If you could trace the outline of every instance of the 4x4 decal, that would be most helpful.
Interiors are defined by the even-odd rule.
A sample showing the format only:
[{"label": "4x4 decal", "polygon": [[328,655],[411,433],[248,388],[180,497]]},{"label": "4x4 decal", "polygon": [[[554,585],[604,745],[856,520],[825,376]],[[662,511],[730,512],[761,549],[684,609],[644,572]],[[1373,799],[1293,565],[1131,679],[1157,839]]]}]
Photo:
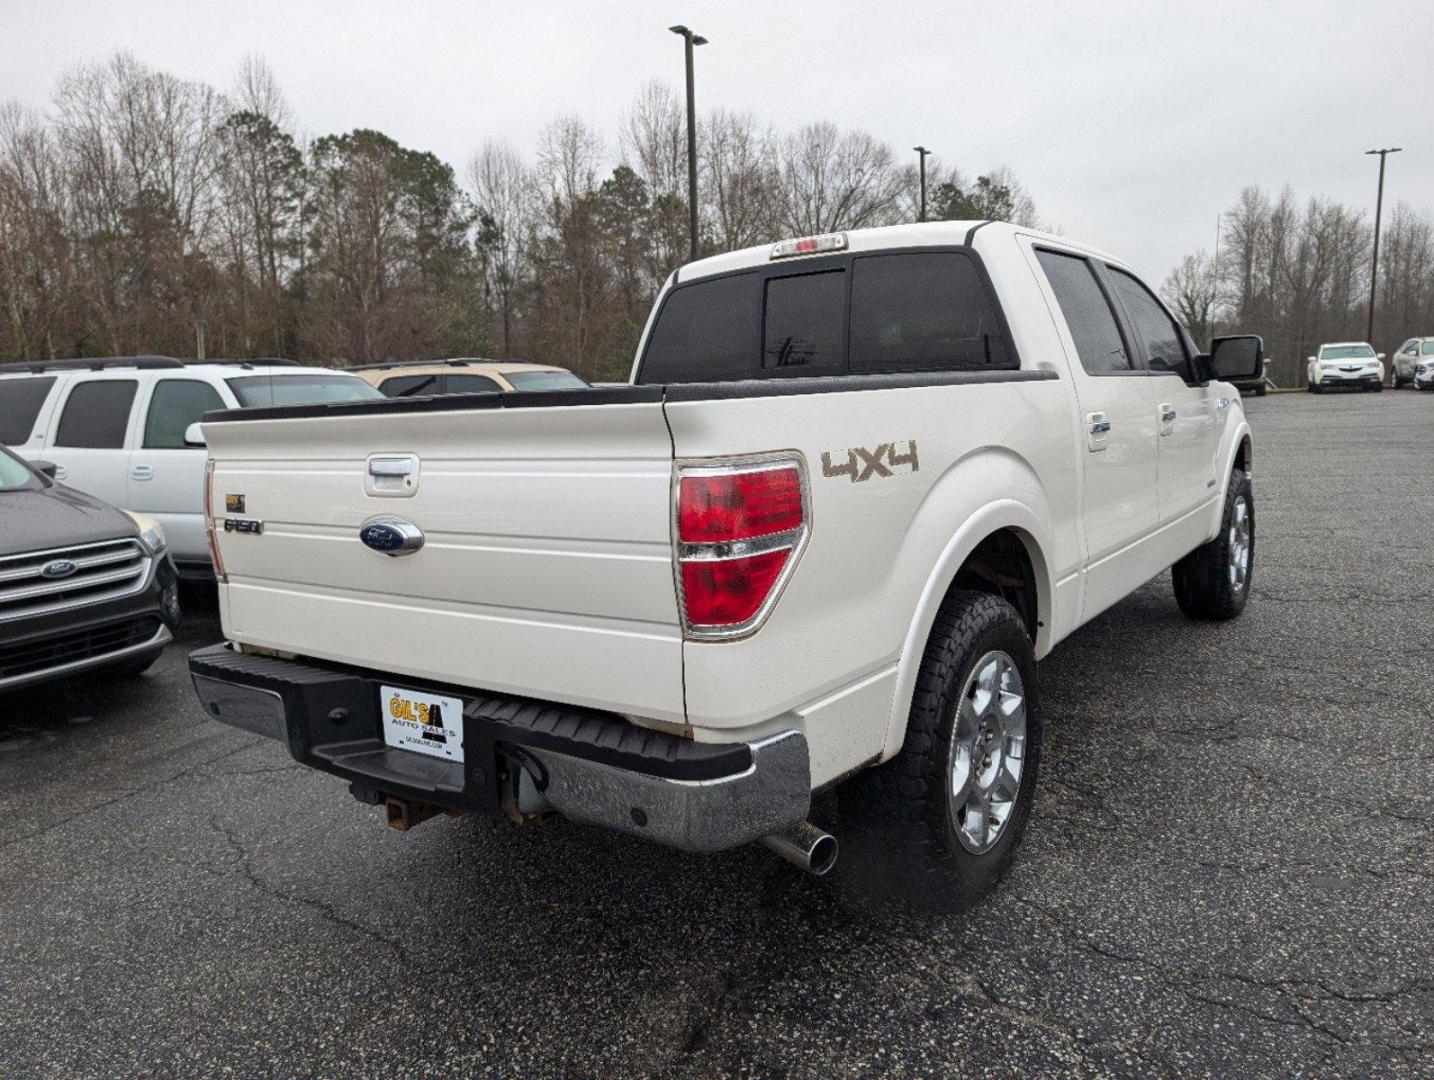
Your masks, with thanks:
[{"label": "4x4 decal", "polygon": [[833,465],[832,452],[822,452],[821,459],[823,476],[829,478],[848,476],[853,483],[864,481],[874,476],[888,477],[893,475],[892,469],[907,464],[911,473],[919,471],[916,440],[908,440],[906,453],[897,454],[894,443],[879,444],[873,451],[862,447],[849,448],[846,452],[846,462]]}]

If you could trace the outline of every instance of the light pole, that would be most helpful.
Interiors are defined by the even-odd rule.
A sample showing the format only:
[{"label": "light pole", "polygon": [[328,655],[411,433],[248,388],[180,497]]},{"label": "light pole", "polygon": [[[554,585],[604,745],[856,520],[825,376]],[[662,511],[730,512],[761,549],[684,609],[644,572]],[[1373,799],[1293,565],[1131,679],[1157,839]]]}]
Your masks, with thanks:
[{"label": "light pole", "polygon": [[927,188],[925,158],[932,152],[923,146],[919,145],[913,148],[919,154],[920,196],[919,222],[925,222],[927,218]]},{"label": "light pole", "polygon": [[1388,154],[1400,152],[1403,148],[1386,148],[1367,151],[1366,155],[1379,155],[1380,161],[1376,213],[1374,228],[1370,293],[1367,333],[1367,340],[1372,347],[1374,343],[1374,331],[1379,243],[1385,168],[1385,161]]},{"label": "light pole", "polygon": [[670,27],[671,32],[684,37],[685,51],[687,117],[689,209],[690,258],[696,260],[698,253],[697,157],[694,78],[694,47],[708,43],[706,39],[682,25]]}]

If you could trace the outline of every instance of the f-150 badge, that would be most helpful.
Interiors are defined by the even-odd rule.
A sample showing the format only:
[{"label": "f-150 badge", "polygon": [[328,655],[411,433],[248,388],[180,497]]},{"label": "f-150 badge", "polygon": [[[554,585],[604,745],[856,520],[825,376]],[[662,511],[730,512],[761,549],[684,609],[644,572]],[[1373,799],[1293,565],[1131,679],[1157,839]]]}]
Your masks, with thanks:
[{"label": "f-150 badge", "polygon": [[845,460],[838,464],[833,462],[833,454],[840,455],[841,451],[821,453],[822,475],[828,478],[847,476],[853,483],[865,481],[873,477],[891,477],[894,469],[903,465],[908,466],[911,473],[919,471],[917,445],[914,440],[907,440],[905,453],[897,453],[897,443],[880,444],[873,451],[863,447],[848,448],[845,452]]}]

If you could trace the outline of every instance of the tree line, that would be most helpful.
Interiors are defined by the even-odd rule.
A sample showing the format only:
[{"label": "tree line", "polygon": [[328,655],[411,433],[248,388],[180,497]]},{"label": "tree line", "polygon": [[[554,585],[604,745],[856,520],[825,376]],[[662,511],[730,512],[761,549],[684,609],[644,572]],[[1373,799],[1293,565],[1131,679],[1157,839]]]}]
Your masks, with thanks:
[{"label": "tree line", "polygon": [[[1203,347],[1218,333],[1249,332],[1264,335],[1270,376],[1281,386],[1298,387],[1305,382],[1305,361],[1323,341],[1366,340],[1374,228],[1364,210],[1317,196],[1301,201],[1288,186],[1277,194],[1254,185],[1243,190],[1235,204],[1221,214],[1218,257],[1203,249],[1183,259],[1163,283],[1165,297]],[[1386,210],[1381,229],[1373,347],[1388,357],[1409,337],[1434,335],[1434,217],[1401,201]]]},{"label": "tree line", "polygon": [[[542,129],[531,161],[500,140],[484,141],[461,169],[372,129],[308,138],[299,131],[275,77],[260,59],[246,60],[229,92],[153,69],[124,52],[68,70],[43,114],[12,102],[0,105],[0,360],[153,353],[195,357],[202,334],[206,356],[235,358],[281,356],[337,365],[426,357],[517,356],[564,365],[593,380],[624,378],[652,300],[665,277],[689,256],[685,102],[658,81],[640,88],[613,139],[576,116],[559,116]],[[700,248],[702,255],[804,234],[916,221],[920,196],[916,168],[874,135],[821,122],[778,133],[749,114],[716,109],[699,121]],[[999,218],[1037,224],[1035,203],[1009,170],[996,168],[971,180],[955,166],[928,160],[929,218]]]}]

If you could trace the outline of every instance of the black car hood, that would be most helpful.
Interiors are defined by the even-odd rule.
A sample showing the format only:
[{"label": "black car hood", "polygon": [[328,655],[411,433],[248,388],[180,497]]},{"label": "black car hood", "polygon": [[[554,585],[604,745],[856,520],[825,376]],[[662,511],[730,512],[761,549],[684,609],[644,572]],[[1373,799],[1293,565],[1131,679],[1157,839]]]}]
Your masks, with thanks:
[{"label": "black car hood", "polygon": [[61,484],[42,489],[0,492],[0,556],[88,543],[136,535],[136,527],[127,516],[107,504]]}]

